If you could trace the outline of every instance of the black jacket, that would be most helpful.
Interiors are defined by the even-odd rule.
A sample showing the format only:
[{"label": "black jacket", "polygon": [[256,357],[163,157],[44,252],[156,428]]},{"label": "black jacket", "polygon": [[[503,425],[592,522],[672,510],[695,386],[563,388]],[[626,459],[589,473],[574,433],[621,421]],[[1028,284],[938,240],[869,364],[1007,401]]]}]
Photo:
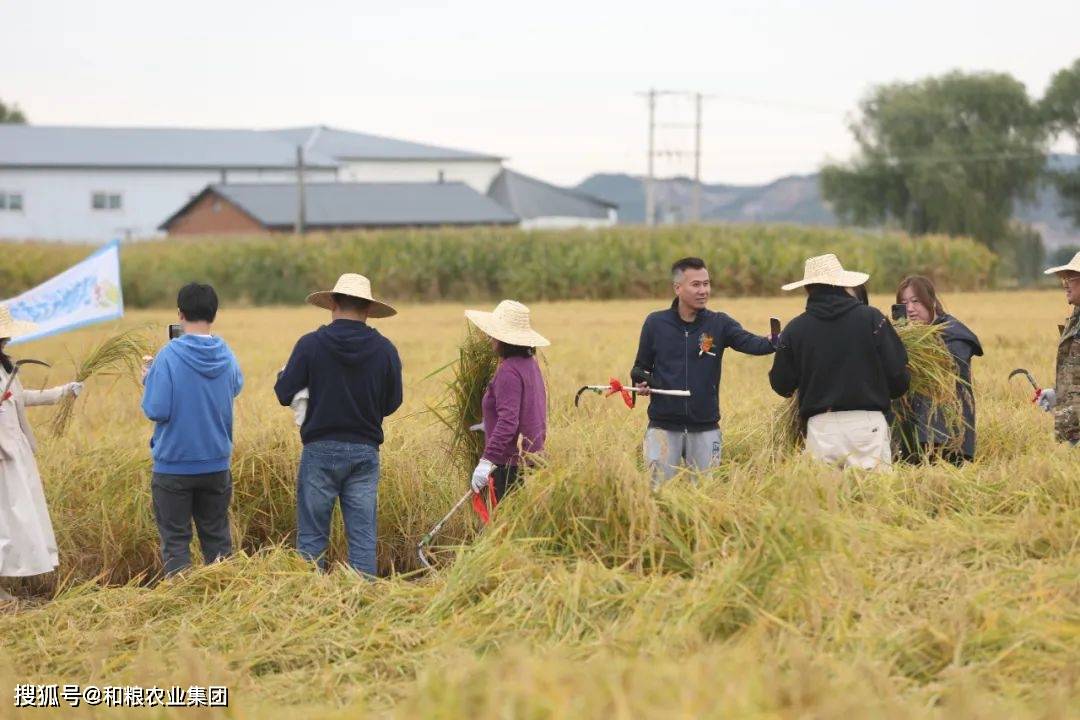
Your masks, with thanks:
[{"label": "black jacket", "polygon": [[[943,324],[942,337],[955,362],[960,381],[957,385],[957,393],[962,402],[964,427],[962,442],[957,449],[964,458],[973,459],[976,447],[975,424],[975,408],[971,382],[971,359],[975,356],[983,356],[983,351],[980,342],[973,332],[962,323],[948,314],[943,314],[934,320],[934,324]],[[910,403],[915,417],[910,420],[914,425],[912,433],[920,446],[931,444],[938,445],[952,445],[956,438],[952,437],[953,430],[948,429],[944,413],[938,411],[932,418],[929,400],[921,396],[913,396]]]},{"label": "black jacket", "polygon": [[632,379],[639,381],[648,372],[648,385],[660,389],[685,389],[691,392],[691,398],[651,395],[648,412],[650,426],[669,430],[698,432],[717,428],[720,416],[718,387],[720,382],[723,351],[728,347],[752,355],[767,355],[775,350],[768,339],[748,332],[737,321],[725,314],[702,309],[692,323],[686,323],[679,317],[677,298],[669,309],[650,314],[643,323]]},{"label": "black jacket", "polygon": [[906,350],[890,322],[875,308],[864,305],[840,288],[825,287],[812,290],[804,313],[793,319],[782,333],[769,377],[773,390],[788,398],[798,389],[800,414],[805,419],[824,412],[862,410],[888,412],[891,399],[899,397],[907,391],[910,382]]},{"label": "black jacket", "polygon": [[402,404],[402,366],[396,349],[391,342],[364,322],[339,319],[299,339],[284,369],[280,372],[274,389],[280,404],[288,406],[298,390],[309,388],[307,414],[301,428],[301,438],[304,444],[322,440],[330,440],[379,446],[383,441],[382,421]]}]

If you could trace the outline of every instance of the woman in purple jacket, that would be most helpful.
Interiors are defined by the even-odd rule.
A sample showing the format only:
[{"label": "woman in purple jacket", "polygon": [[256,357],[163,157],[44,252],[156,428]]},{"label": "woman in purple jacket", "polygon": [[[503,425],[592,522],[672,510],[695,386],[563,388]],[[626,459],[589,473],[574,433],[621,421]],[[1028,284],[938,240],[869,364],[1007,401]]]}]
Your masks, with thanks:
[{"label": "woman in purple jacket", "polygon": [[543,451],[546,435],[547,414],[545,385],[535,355],[535,348],[550,345],[545,338],[531,328],[529,308],[511,300],[503,300],[492,313],[470,310],[464,314],[476,327],[489,336],[501,361],[482,400],[483,422],[486,440],[483,454],[473,473],[471,484],[474,492],[481,493],[492,476],[496,501],[518,482],[520,465],[528,463],[530,457]]}]

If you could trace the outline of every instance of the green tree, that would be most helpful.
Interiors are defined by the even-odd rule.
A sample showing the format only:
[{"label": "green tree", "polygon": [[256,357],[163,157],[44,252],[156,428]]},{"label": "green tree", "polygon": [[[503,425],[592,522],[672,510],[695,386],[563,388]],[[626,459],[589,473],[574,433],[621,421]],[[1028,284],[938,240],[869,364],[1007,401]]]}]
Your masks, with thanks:
[{"label": "green tree", "polygon": [[913,234],[940,233],[971,236],[994,248],[1017,237],[1010,223],[1014,202],[1032,198],[1045,165],[1048,133],[1038,105],[1031,100],[1022,84],[1007,74],[955,72],[911,83],[897,83],[877,87],[860,105],[861,116],[850,126],[860,151],[850,163],[825,166],[822,173],[822,193],[840,217],[856,224],[896,223]]},{"label": "green tree", "polygon": [[1080,246],[1074,245],[1065,245],[1059,247],[1048,255],[1047,264],[1055,267],[1065,265],[1070,262],[1077,252],[1080,252]]},{"label": "green tree", "polygon": [[[1080,151],[1080,58],[1071,65],[1055,74],[1040,104],[1043,115],[1051,130],[1056,135],[1071,135]],[[1072,169],[1062,169],[1050,171],[1050,176],[1063,200],[1062,215],[1069,218],[1075,225],[1080,226],[1080,167]]]},{"label": "green tree", "polygon": [[17,105],[8,106],[2,101],[0,101],[0,123],[26,124],[27,120],[24,114]]}]

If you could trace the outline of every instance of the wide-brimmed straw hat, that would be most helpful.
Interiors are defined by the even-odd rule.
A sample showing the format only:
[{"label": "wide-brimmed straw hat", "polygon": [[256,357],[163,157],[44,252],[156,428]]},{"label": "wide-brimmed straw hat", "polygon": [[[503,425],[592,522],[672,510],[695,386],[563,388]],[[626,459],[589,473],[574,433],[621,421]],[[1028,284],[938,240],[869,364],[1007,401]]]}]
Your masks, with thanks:
[{"label": "wide-brimmed straw hat", "polygon": [[1069,271],[1080,273],[1080,252],[1078,252],[1067,265],[1060,266],[1051,268],[1044,271],[1044,274],[1051,274]]},{"label": "wide-brimmed straw hat", "polygon": [[847,288],[860,286],[867,282],[870,276],[865,273],[845,270],[838,259],[834,254],[827,254],[806,259],[804,267],[804,280],[783,285],[782,290],[787,291],[813,284],[820,284]]},{"label": "wide-brimmed straw hat", "polygon": [[543,347],[551,345],[548,340],[532,329],[529,308],[520,303],[512,300],[503,300],[498,304],[493,312],[470,310],[465,311],[466,318],[487,335],[506,344],[529,347]]},{"label": "wide-brimmed straw hat", "polygon": [[14,338],[29,334],[38,329],[38,325],[30,322],[15,320],[6,306],[0,304],[0,338]]},{"label": "wide-brimmed straw hat", "polygon": [[391,306],[373,298],[369,279],[363,275],[352,273],[346,273],[340,276],[333,290],[316,292],[309,295],[306,300],[310,304],[327,309],[333,309],[332,294],[341,294],[369,301],[371,303],[368,313],[368,317],[375,318],[383,318],[396,315],[397,311]]}]

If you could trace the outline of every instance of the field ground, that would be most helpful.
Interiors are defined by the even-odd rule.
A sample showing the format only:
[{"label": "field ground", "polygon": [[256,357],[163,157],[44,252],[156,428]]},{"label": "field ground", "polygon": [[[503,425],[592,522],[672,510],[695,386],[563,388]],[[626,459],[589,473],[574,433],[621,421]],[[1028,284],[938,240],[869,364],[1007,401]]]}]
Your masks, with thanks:
[{"label": "field ground", "polygon": [[[158,585],[145,582],[158,568],[156,533],[149,508],[148,424],[141,416],[133,383],[91,380],[66,437],[48,438],[49,408],[30,410],[41,441],[39,459],[63,563],[56,575],[4,587],[30,597],[18,611],[0,615],[0,687],[26,682],[113,685],[229,685],[235,717],[506,717],[1061,718],[1080,714],[1080,486],[1077,452],[1054,444],[1051,419],[1030,405],[1030,388],[1005,379],[1011,368],[1027,367],[1044,383],[1052,382],[1057,327],[1069,310],[1058,292],[948,295],[945,306],[981,336],[987,355],[974,361],[980,457],[971,467],[910,467],[888,475],[843,474],[772,454],[764,444],[779,400],[767,386],[768,359],[726,353],[721,391],[725,461],[710,478],[680,478],[651,496],[639,458],[646,411],[592,395],[572,406],[576,387],[628,375],[642,318],[663,301],[565,302],[533,305],[534,325],[554,343],[542,354],[552,403],[547,463],[501,508],[494,526],[480,535],[464,511],[445,529],[438,573],[425,577],[415,572],[415,543],[465,489],[468,477],[445,459],[446,433],[424,409],[440,397],[443,377],[426,377],[453,358],[464,331],[463,305],[415,305],[374,324],[398,345],[405,367],[406,405],[387,423],[380,500],[380,565],[387,578],[368,584],[342,570],[318,577],[288,550],[294,525],[293,485],[299,445],[289,411],[276,405],[271,384],[298,336],[325,321],[328,313],[311,308],[222,309],[216,329],[236,351],[247,380],[236,410],[234,533],[244,556]],[[109,325],[16,348],[13,354],[51,360],[54,370],[28,375],[28,386],[67,381],[67,361],[117,329]],[[801,297],[711,301],[753,331],[765,332],[770,314],[789,319],[801,309]],[[131,312],[122,326],[154,323],[153,337],[163,337],[169,311]]]}]

